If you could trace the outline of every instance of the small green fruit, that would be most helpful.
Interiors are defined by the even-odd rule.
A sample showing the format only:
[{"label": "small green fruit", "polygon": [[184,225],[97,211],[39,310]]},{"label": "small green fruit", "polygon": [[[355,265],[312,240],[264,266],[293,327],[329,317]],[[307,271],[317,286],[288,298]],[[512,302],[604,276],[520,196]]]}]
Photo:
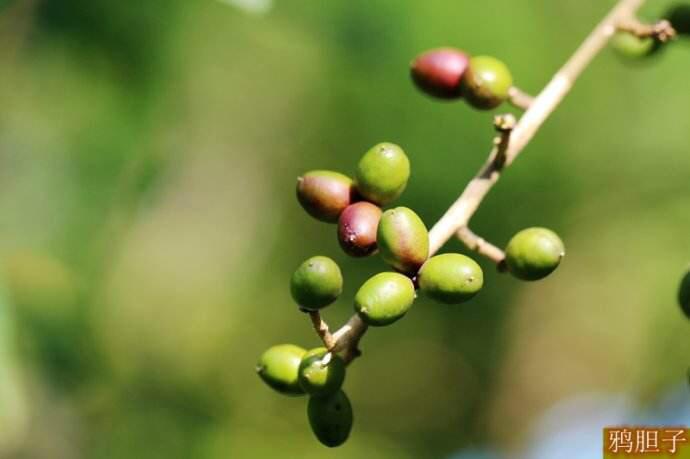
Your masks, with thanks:
[{"label": "small green fruit", "polygon": [[355,193],[352,179],[337,172],[322,170],[314,170],[306,173],[297,179],[297,198],[301,205],[310,215],[319,220],[331,223],[337,222],[342,211],[353,202]]},{"label": "small green fruit", "polygon": [[690,319],[690,271],[688,271],[683,278],[680,285],[678,293],[678,300],[681,307],[685,315]]},{"label": "small green fruit", "polygon": [[386,205],[399,197],[406,187],[410,174],[410,165],[407,156],[399,146],[391,143],[379,143],[365,153],[358,165],[356,175],[356,184],[358,192],[366,199],[380,205]]},{"label": "small green fruit", "polygon": [[389,264],[399,271],[406,273],[415,273],[428,258],[429,250],[429,238],[427,229],[420,217],[411,209],[403,207],[398,207],[384,212],[379,223],[377,234],[377,241],[382,258]]},{"label": "small green fruit", "polygon": [[457,304],[465,302],[475,296],[483,286],[483,273],[481,268],[473,259],[461,254],[448,253],[431,257],[421,268],[418,279],[420,289],[431,298],[447,304]]},{"label": "small green fruit", "polygon": [[622,31],[617,31],[611,40],[611,44],[614,50],[620,55],[626,58],[639,59],[650,55],[659,48],[659,44],[653,37],[638,37],[628,32]]},{"label": "small green fruit", "polygon": [[345,379],[345,365],[343,359],[336,354],[331,354],[330,361],[324,363],[324,358],[328,353],[328,349],[321,347],[308,351],[302,358],[299,368],[299,384],[305,392],[314,395],[326,395],[334,393],[340,389]]},{"label": "small green fruit", "polygon": [[275,345],[271,347],[262,354],[257,365],[256,370],[261,379],[270,387],[280,393],[287,395],[303,395],[304,391],[299,383],[298,377],[299,367],[306,350],[298,346],[290,344]]},{"label": "small green fruit", "polygon": [[519,232],[510,240],[506,249],[506,263],[509,271],[516,277],[523,280],[532,281],[544,278],[556,269],[565,254],[564,244],[556,233],[548,229],[535,227],[526,229]]},{"label": "small green fruit", "polygon": [[321,397],[311,397],[308,403],[307,412],[310,425],[315,435],[320,442],[326,446],[331,447],[337,447],[344,443],[348,438],[352,428],[353,422],[353,412],[351,404],[346,394],[341,390],[329,396]]},{"label": "small green fruit", "polygon": [[377,249],[377,230],[382,213],[379,207],[369,202],[363,201],[348,206],[341,214],[338,224],[338,238],[341,248],[349,255],[355,257],[364,257],[372,254]]},{"label": "small green fruit", "polygon": [[411,280],[407,277],[398,273],[385,272],[374,275],[361,286],[355,297],[355,309],[364,322],[373,326],[383,326],[391,324],[404,316],[414,302],[415,296],[415,288]]},{"label": "small green fruit", "polygon": [[303,308],[309,310],[316,310],[324,307],[335,301],[342,292],[343,280],[340,269],[336,263],[330,258],[323,256],[316,256],[308,259],[301,264],[294,273],[291,279],[291,294],[296,303]]},{"label": "small green fruit", "polygon": [[485,110],[496,108],[508,98],[509,90],[513,84],[512,76],[506,65],[501,61],[493,57],[487,56],[477,56],[470,59],[470,64],[468,69],[463,76],[462,87],[462,94],[472,106],[478,109]]}]

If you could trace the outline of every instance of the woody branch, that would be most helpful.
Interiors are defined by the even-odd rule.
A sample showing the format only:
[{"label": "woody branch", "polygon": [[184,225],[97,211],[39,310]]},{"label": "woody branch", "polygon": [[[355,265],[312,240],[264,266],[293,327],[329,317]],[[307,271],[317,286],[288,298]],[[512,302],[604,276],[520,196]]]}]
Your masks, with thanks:
[{"label": "woody branch", "polygon": [[[516,102],[524,93],[517,94],[515,89],[511,98],[515,105],[526,107],[526,111],[514,126],[497,125],[500,134],[499,141],[495,142],[486,161],[461,194],[432,228],[429,233],[430,247],[429,256],[434,255],[450,238],[457,236],[469,248],[497,263],[501,263],[503,256],[502,251],[473,233],[467,225],[488,193],[497,182],[505,169],[511,165],[536,134],[545,121],[568,93],[579,76],[605,46],[616,30],[628,30],[631,24],[640,25],[635,18],[636,11],[644,4],[645,0],[619,0],[615,6],[594,29],[570,58],[554,76],[542,91],[532,100],[523,98],[521,102]],[[326,347],[335,351],[342,351],[344,358],[348,363],[360,354],[358,344],[368,327],[356,313],[344,326],[331,335],[335,342],[330,346],[319,332]]]}]

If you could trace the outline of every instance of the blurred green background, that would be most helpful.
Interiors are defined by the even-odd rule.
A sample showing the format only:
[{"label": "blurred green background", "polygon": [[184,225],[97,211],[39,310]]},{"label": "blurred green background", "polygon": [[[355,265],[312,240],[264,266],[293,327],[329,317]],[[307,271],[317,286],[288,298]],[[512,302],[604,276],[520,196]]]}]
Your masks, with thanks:
[{"label": "blurred green background", "polygon": [[[369,276],[386,268],[380,259],[350,260],[338,248],[334,227],[309,219],[294,198],[295,178],[304,171],[321,167],[351,173],[360,155],[380,140],[401,144],[411,158],[413,178],[399,203],[414,208],[431,227],[483,163],[493,135],[490,113],[477,113],[461,103],[438,103],[416,92],[407,77],[409,60],[427,48],[448,45],[504,59],[522,88],[536,93],[614,2],[551,0],[430,1],[180,0],[133,2],[110,0],[4,0],[0,6],[0,458],[446,458],[465,448],[486,447],[516,457],[533,442],[534,425],[552,405],[581,394],[625,394],[640,410],[655,404],[683,380],[690,350],[688,326],[675,302],[676,286],[690,259],[690,46],[681,40],[648,62],[629,66],[608,50],[599,57],[489,197],[473,220],[473,230],[502,247],[515,232],[527,226],[548,226],[562,235],[569,253],[556,274],[541,282],[526,284],[500,274],[482,259],[486,287],[472,302],[455,308],[421,301],[395,326],[371,331],[362,342],[364,354],[350,369],[346,386],[355,410],[355,426],[348,444],[334,451],[319,445],[308,428],[304,399],[283,398],[266,388],[253,373],[256,359],[267,346],[287,341],[307,347],[318,345],[307,319],[292,304],[287,285],[293,268],[310,255],[327,254],[342,264],[346,282],[344,296],[324,314],[333,326],[348,319],[355,290]],[[657,18],[671,2],[651,0],[643,14]],[[457,241],[444,250],[466,251]]]}]

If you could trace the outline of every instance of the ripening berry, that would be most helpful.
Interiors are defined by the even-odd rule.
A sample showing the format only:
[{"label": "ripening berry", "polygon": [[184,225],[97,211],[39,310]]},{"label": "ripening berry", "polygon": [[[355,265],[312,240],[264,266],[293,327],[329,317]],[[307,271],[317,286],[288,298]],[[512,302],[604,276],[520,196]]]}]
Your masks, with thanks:
[{"label": "ripening berry", "polygon": [[404,207],[397,207],[386,211],[382,214],[377,233],[377,242],[382,258],[397,270],[404,273],[415,273],[428,258],[429,250],[429,237],[427,229],[420,217],[411,209]]},{"label": "ripening berry", "polygon": [[406,187],[410,174],[410,163],[404,151],[397,145],[390,143],[379,143],[366,152],[358,163],[356,175],[356,184],[358,192],[366,199],[380,205],[386,205],[399,197]]},{"label": "ripening berry", "polygon": [[455,99],[461,97],[460,83],[469,63],[469,56],[461,50],[450,48],[440,48],[427,51],[417,56],[411,64],[411,77],[418,88],[429,95],[443,99]]},{"label": "ripening berry", "polygon": [[328,396],[320,397],[313,396],[309,400],[307,410],[308,417],[311,428],[318,440],[327,447],[335,447],[339,446],[345,442],[349,436],[353,423],[353,412],[351,404],[346,394],[342,390]]},{"label": "ripening berry", "polygon": [[366,281],[357,292],[355,298],[355,309],[364,322],[373,326],[383,326],[391,324],[404,316],[414,302],[415,296],[415,287],[409,278],[399,273],[385,272],[375,275]]},{"label": "ripening berry", "polygon": [[354,201],[355,192],[352,179],[337,172],[322,170],[314,170],[306,173],[297,179],[297,197],[301,205],[310,215],[319,220],[331,223],[337,222],[339,216],[344,209]]},{"label": "ripening berry", "polygon": [[377,249],[377,230],[382,212],[380,208],[374,204],[365,201],[361,201],[348,206],[342,213],[338,222],[338,238],[341,248],[349,255],[355,257],[363,257],[372,254]]},{"label": "ripening berry", "polygon": [[288,395],[303,395],[304,391],[299,383],[298,377],[299,367],[306,350],[298,346],[290,344],[275,345],[271,347],[262,354],[257,365],[256,370],[261,379],[270,387],[280,393]]},{"label": "ripening berry", "polygon": [[462,83],[462,95],[465,97],[469,104],[478,109],[485,110],[496,108],[508,98],[509,90],[513,84],[512,76],[506,65],[501,61],[493,57],[487,56],[478,56],[470,59],[469,67],[465,73]]},{"label": "ripening berry", "polygon": [[665,18],[668,20],[679,35],[690,35],[690,4],[684,3],[679,3],[670,8],[669,11],[665,14]]},{"label": "ripening berry", "polygon": [[659,42],[651,37],[637,37],[636,35],[623,31],[617,31],[611,40],[611,44],[614,50],[620,55],[626,58],[639,59],[653,54],[659,47]]},{"label": "ripening berry", "polygon": [[345,364],[341,357],[335,354],[331,354],[329,361],[323,359],[328,354],[328,350],[324,347],[319,347],[306,352],[302,358],[299,368],[298,377],[300,385],[305,392],[312,395],[326,395],[334,393],[340,389],[345,379]]},{"label": "ripening berry", "polygon": [[534,227],[520,231],[510,240],[506,248],[506,264],[511,274],[520,279],[530,281],[538,280],[544,278],[556,269],[565,254],[564,244],[557,234],[550,230],[545,228]]},{"label": "ripening berry", "polygon": [[301,264],[294,273],[291,279],[291,293],[294,300],[301,307],[308,310],[316,310],[324,307],[335,301],[342,292],[343,280],[340,269],[336,263],[330,258],[323,256],[315,256],[308,259]]},{"label": "ripening berry", "polygon": [[688,271],[683,278],[680,285],[678,293],[678,300],[681,307],[685,315],[690,319],[690,271]]},{"label": "ripening berry", "polygon": [[472,259],[464,255],[455,253],[448,253],[435,256],[426,261],[419,272],[418,281],[420,289],[432,299],[448,304],[457,304],[465,302],[475,296],[483,286],[483,272],[479,265]]}]

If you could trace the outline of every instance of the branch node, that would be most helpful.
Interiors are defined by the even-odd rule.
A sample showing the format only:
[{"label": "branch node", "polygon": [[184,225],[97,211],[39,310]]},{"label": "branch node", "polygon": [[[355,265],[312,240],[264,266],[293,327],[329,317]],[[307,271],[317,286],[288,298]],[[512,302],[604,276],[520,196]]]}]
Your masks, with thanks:
[{"label": "branch node", "polygon": [[495,151],[496,151],[493,163],[496,170],[500,171],[506,163],[506,153],[508,149],[511,134],[517,123],[516,118],[511,114],[502,114],[494,117],[494,126],[499,135],[494,139]]}]

